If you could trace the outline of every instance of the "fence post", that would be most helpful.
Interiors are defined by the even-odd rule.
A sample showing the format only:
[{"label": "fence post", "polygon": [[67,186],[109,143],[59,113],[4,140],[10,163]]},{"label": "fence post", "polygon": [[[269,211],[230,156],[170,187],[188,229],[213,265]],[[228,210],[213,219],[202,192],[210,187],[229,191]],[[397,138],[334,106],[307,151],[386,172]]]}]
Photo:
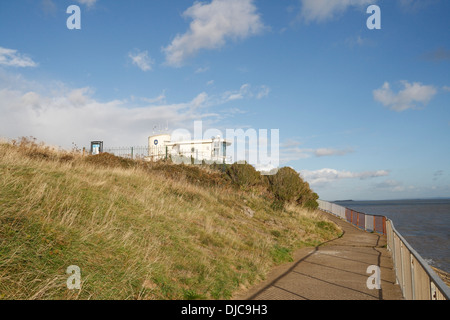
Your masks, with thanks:
[{"label": "fence post", "polygon": [[403,243],[400,239],[399,244],[400,242],[400,253],[401,271],[401,277],[402,275],[401,283],[401,287],[403,295],[404,296],[406,296],[405,287],[405,280],[404,271],[403,254]]},{"label": "fence post", "polygon": [[413,256],[410,252],[410,260],[411,278],[411,286],[412,296],[412,300],[415,300],[415,282],[414,265]]},{"label": "fence post", "polygon": [[131,147],[131,159],[134,159],[134,154],[133,156],[134,151],[134,147]]},{"label": "fence post", "polygon": [[389,232],[392,242],[391,254],[392,256],[393,264],[395,272],[395,280],[397,285],[398,283],[398,265],[397,267],[398,263],[396,257],[396,251],[397,249],[395,243],[395,235],[392,227],[392,223],[393,222],[389,221]]},{"label": "fence post", "polygon": [[431,300],[437,300],[437,289],[433,282],[431,280],[430,283],[430,288]]}]

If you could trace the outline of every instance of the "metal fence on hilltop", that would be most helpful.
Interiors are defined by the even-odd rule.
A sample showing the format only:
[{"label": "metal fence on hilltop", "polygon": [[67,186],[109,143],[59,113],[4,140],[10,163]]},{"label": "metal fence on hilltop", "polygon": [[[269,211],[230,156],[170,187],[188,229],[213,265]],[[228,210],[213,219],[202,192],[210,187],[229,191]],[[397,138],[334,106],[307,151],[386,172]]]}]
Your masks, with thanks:
[{"label": "metal fence on hilltop", "polygon": [[119,157],[138,160],[156,161],[170,159],[175,163],[198,164],[206,163],[210,164],[214,163],[221,164],[225,163],[228,164],[232,162],[232,156],[212,156],[210,152],[201,152],[197,151],[191,152],[170,151],[165,147],[147,147],[139,146],[137,147],[120,147],[104,148],[102,152],[112,154]]}]

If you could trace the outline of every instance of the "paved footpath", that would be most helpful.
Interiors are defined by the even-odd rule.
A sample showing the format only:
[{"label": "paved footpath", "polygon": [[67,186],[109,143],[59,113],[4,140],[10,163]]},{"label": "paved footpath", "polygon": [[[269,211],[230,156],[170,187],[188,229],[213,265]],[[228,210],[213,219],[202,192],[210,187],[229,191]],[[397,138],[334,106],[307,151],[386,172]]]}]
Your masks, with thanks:
[{"label": "paved footpath", "polygon": [[[294,262],[280,266],[273,270],[266,281],[236,299],[255,300],[398,300],[403,299],[399,286],[395,284],[395,276],[391,256],[386,247],[386,236],[365,232],[342,220],[327,213],[323,213],[327,218],[340,226],[345,233],[342,237],[323,244],[315,248],[303,248],[295,253]],[[367,286],[367,281],[371,274],[367,273],[367,268],[372,265],[380,266],[381,275],[381,290],[374,289],[370,290]]]}]

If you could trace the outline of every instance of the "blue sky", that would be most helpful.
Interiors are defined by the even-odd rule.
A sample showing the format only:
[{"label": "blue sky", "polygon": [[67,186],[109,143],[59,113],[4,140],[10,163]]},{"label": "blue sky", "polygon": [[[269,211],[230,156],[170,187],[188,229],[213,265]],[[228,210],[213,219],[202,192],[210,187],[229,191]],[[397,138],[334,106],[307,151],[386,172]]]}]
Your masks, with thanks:
[{"label": "blue sky", "polygon": [[[5,0],[0,3],[0,136],[9,139],[30,135],[49,144],[70,148],[73,144],[88,147],[91,140],[103,140],[106,146],[146,145],[155,125],[168,124],[170,129],[193,127],[194,121],[202,120],[204,129],[280,129],[280,165],[296,168],[323,199],[388,199],[430,197],[450,197],[450,36],[450,2],[445,0],[211,0],[199,2],[183,0],[114,0]],[[368,6],[374,4],[381,8],[381,30],[369,30],[366,25]],[[78,5],[81,11],[81,30],[69,30],[66,25],[69,5]]]}]

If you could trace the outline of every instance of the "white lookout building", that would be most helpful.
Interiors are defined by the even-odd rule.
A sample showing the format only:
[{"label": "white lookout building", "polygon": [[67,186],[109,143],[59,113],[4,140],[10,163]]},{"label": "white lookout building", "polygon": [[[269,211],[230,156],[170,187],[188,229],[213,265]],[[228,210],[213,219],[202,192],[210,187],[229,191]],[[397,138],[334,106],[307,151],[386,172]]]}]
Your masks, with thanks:
[{"label": "white lookout building", "polygon": [[150,136],[148,143],[149,148],[148,161],[156,161],[168,158],[169,157],[181,159],[194,159],[198,161],[204,161],[207,163],[229,163],[226,151],[227,147],[231,145],[231,142],[229,142],[219,136],[210,139],[198,140],[189,140],[172,142],[170,134],[160,134],[158,135]]}]

